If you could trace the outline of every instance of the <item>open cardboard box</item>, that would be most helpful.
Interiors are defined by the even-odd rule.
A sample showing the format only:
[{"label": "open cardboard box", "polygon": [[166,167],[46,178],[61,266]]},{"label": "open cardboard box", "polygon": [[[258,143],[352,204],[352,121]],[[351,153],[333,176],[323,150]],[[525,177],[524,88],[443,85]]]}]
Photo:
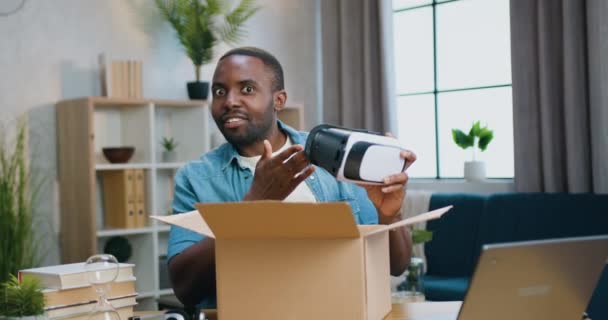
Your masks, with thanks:
[{"label": "open cardboard box", "polygon": [[447,207],[416,216],[390,225],[356,225],[349,205],[343,202],[329,203],[287,203],[275,201],[249,202],[196,204],[198,211],[154,218],[216,239],[216,268],[218,313],[221,320],[264,319],[337,319],[351,320],[366,319],[375,320],[384,318],[391,310],[388,231],[395,228],[437,218],[452,207]]}]

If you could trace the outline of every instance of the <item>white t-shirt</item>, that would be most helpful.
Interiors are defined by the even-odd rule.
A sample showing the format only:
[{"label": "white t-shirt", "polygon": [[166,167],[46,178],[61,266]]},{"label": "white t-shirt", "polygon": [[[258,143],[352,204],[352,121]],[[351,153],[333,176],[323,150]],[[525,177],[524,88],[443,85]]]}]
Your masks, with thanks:
[{"label": "white t-shirt", "polygon": [[[291,194],[286,197],[284,201],[287,202],[316,202],[316,198],[304,180],[293,190]],[[255,174],[255,170],[257,163],[262,156],[244,157],[238,154],[238,161],[241,166],[245,167],[250,169],[253,174]],[[280,149],[273,153],[273,156],[277,156],[276,155],[292,146],[292,143],[288,137],[285,143]]]}]

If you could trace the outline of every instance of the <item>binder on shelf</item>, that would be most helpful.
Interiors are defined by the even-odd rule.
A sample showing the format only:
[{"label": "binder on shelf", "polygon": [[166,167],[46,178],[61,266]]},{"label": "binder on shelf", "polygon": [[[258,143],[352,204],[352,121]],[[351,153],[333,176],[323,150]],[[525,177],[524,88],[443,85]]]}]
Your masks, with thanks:
[{"label": "binder on shelf", "polygon": [[116,228],[133,228],[137,227],[136,203],[135,190],[135,170],[131,169],[125,170],[112,170],[103,173],[103,188],[105,227]]},{"label": "binder on shelf", "polygon": [[145,177],[143,169],[136,169],[134,171],[135,181],[134,179],[135,193],[134,191],[135,197],[136,225],[138,227],[145,227],[147,224],[147,217],[145,203]]}]

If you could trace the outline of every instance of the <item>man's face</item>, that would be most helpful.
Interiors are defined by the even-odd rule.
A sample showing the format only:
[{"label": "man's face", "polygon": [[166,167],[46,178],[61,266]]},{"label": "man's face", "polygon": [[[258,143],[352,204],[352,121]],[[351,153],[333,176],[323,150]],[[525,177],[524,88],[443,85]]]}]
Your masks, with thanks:
[{"label": "man's face", "polygon": [[263,61],[255,57],[239,55],[233,55],[225,58],[218,63],[213,77],[212,90],[212,115],[218,127],[228,142],[237,146],[248,146],[258,141],[264,140],[275,121],[273,89],[273,77],[271,71],[264,65]]}]

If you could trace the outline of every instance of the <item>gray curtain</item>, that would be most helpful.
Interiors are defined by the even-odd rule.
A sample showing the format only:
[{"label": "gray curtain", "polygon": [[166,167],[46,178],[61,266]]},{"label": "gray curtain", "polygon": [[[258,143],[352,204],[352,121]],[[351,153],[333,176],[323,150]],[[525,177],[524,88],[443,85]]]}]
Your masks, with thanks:
[{"label": "gray curtain", "polygon": [[[606,59],[607,55],[606,46],[606,25],[602,20],[607,14],[605,0],[590,1],[578,0],[511,0],[511,25],[515,161],[515,185],[518,192],[608,192],[607,153],[608,136],[605,128],[608,123],[606,88]],[[603,53],[597,52],[603,44]]]},{"label": "gray curtain", "polygon": [[321,0],[322,64],[323,122],[354,128],[363,128],[380,132],[394,131],[394,106],[395,102],[394,85],[394,76],[392,72],[392,19],[390,1],[384,0]]}]

